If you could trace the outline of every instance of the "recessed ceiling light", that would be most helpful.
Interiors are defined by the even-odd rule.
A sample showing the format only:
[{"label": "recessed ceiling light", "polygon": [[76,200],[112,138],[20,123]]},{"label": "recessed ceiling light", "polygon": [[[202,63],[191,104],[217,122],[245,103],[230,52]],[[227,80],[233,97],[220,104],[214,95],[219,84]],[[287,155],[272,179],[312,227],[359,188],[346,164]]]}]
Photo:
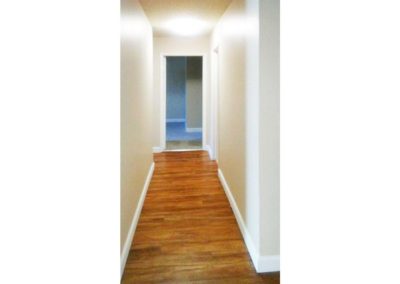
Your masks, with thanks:
[{"label": "recessed ceiling light", "polygon": [[206,22],[203,21],[196,18],[190,17],[176,17],[178,18],[173,18],[168,21],[164,24],[165,29],[174,34],[182,36],[192,36],[199,35],[207,31],[208,26]]}]

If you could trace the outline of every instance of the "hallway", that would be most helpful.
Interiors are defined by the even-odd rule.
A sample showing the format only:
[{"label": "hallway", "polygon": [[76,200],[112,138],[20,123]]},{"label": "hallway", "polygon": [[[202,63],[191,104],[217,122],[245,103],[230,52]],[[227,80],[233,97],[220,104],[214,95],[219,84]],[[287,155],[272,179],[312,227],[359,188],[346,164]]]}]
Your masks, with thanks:
[{"label": "hallway", "polygon": [[[121,182],[120,271],[124,283],[151,281],[227,281],[239,279],[252,283],[266,277],[259,274],[280,271],[280,204],[279,81],[279,1],[239,0],[125,0],[122,7],[121,68]],[[169,84],[168,63],[172,57],[186,57],[186,62],[178,73],[186,78],[178,84]],[[185,94],[185,110],[168,104],[168,94]],[[197,68],[192,69],[188,61],[196,58]],[[176,138],[184,132],[185,140]],[[168,153],[185,149],[179,153]],[[182,101],[174,106],[184,105]]]},{"label": "hallway", "polygon": [[210,161],[207,151],[192,151],[188,152],[166,152],[154,154],[155,170],[146,197],[122,279],[122,283],[169,282],[190,282],[197,281],[209,283],[279,283],[279,273],[267,274],[257,274],[250,259],[234,216],[217,175],[217,165],[215,161]]}]

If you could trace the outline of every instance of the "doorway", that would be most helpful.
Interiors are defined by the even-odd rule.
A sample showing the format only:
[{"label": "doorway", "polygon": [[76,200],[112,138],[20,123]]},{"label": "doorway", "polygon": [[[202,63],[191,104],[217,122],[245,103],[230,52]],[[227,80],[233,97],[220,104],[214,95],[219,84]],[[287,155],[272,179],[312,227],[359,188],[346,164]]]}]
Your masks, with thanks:
[{"label": "doorway", "polygon": [[165,150],[199,150],[203,149],[203,56],[165,56],[165,96],[166,100],[165,109]]}]

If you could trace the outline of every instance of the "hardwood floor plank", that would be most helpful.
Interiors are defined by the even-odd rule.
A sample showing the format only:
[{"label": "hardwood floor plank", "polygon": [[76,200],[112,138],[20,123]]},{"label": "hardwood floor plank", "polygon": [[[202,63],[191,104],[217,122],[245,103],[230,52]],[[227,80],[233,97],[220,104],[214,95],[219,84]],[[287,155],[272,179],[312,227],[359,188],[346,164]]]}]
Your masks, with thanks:
[{"label": "hardwood floor plank", "polygon": [[217,175],[217,164],[209,159],[207,151],[188,151],[186,152],[167,152],[154,154],[155,168],[136,231],[122,280],[123,284],[134,283],[268,283],[275,284],[280,283],[280,273],[268,274],[257,274],[253,266],[234,216]]}]

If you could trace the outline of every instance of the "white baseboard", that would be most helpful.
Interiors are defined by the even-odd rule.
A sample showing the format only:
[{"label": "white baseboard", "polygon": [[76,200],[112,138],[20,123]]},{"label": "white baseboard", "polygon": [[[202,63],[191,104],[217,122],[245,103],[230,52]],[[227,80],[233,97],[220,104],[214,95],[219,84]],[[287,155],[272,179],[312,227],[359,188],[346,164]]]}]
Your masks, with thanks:
[{"label": "white baseboard", "polygon": [[257,251],[251,236],[247,229],[231,191],[221,169],[218,169],[218,176],[220,180],[236,219],[240,230],[253,263],[254,267],[258,273],[280,271],[280,255],[272,256],[260,256],[259,252]]},{"label": "white baseboard", "polygon": [[122,277],[125,267],[126,263],[132,243],[133,238],[138,222],[140,215],[144,202],[149,185],[154,171],[154,165],[155,167],[154,161],[151,165],[143,187],[142,192],[137,205],[128,234],[126,241],[125,241],[121,255],[121,261],[120,259],[121,269],[121,277]]},{"label": "white baseboard", "polygon": [[210,159],[213,160],[213,155],[211,147],[208,145],[204,145],[203,149],[208,152],[209,156]]},{"label": "white baseboard", "polygon": [[258,267],[257,272],[262,273],[269,272],[273,272],[280,271],[280,255],[270,255],[266,256],[260,256],[258,262]]},{"label": "white baseboard", "polygon": [[184,118],[168,118],[170,119],[166,119],[167,124],[169,122],[186,122],[186,119]]},{"label": "white baseboard", "polygon": [[153,147],[153,153],[160,153],[164,151],[165,149],[162,147]]},{"label": "white baseboard", "polygon": [[235,216],[244,240],[252,260],[254,265],[257,269],[258,258],[259,256],[253,243],[253,241],[246,227],[235,200],[228,185],[224,176],[221,170],[222,169],[218,169],[218,176],[220,180],[224,190],[226,194],[230,204]]},{"label": "white baseboard", "polygon": [[202,132],[202,128],[186,128],[186,132]]}]

